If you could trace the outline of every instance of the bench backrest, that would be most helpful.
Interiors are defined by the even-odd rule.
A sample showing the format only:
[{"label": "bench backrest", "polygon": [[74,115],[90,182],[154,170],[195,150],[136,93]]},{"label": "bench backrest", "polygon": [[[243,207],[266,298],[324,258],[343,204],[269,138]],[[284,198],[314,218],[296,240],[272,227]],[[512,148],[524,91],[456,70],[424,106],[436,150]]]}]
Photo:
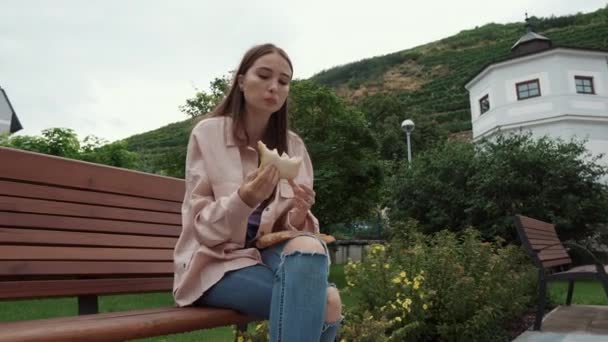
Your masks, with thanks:
[{"label": "bench backrest", "polygon": [[183,180],[7,148],[0,148],[0,299],[121,293],[171,290],[173,280],[173,248],[181,229],[181,217],[180,210],[184,192]]},{"label": "bench backrest", "polygon": [[572,260],[557,235],[554,225],[549,223],[521,215],[518,215],[514,217],[519,237],[522,243],[534,260],[537,267],[546,268],[571,264]]}]

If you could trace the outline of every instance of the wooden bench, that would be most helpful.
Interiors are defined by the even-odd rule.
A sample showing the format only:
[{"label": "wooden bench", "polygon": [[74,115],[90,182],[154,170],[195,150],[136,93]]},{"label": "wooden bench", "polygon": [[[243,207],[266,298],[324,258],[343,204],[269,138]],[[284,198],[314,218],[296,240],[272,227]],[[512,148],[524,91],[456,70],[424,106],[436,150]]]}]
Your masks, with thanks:
[{"label": "wooden bench", "polygon": [[170,307],[98,314],[98,295],[172,291],[173,280],[173,248],[181,228],[180,208],[184,193],[184,180],[93,164],[7,148],[0,148],[0,301],[7,300],[59,297],[77,297],[79,316],[10,322],[0,322],[0,341],[65,341],[69,340],[116,341],[176,333],[234,324],[241,325],[251,320],[233,311],[210,308],[184,308]]},{"label": "wooden bench", "polygon": [[[571,242],[562,242],[557,235],[554,225],[543,221],[520,215],[516,215],[514,219],[519,237],[524,247],[532,258],[535,265],[538,269],[539,279],[538,308],[533,329],[540,331],[546,303],[547,283],[551,281],[568,281],[569,285],[566,300],[566,306],[571,304],[575,280],[595,280],[601,283],[608,298],[608,285],[607,266],[602,264],[593,254],[583,247]],[[572,260],[565,246],[577,248],[594,260],[594,264],[572,267]]]}]

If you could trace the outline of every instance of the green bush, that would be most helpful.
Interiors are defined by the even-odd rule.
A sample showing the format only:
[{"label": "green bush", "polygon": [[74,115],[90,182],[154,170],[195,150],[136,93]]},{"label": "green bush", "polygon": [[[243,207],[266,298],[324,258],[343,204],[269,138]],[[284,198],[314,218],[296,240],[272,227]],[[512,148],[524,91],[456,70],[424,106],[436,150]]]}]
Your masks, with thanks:
[{"label": "green bush", "polygon": [[417,219],[426,233],[432,233],[448,228],[458,232],[471,225],[481,230],[486,239],[498,235],[510,242],[517,239],[511,216],[521,214],[556,224],[557,231],[562,239],[581,238],[591,235],[598,225],[608,221],[608,192],[600,180],[606,173],[606,167],[599,163],[597,157],[590,157],[583,142],[577,141],[566,142],[547,138],[535,139],[528,135],[511,135],[473,144],[453,141],[417,155],[412,162],[412,167],[398,172],[394,180],[391,214],[393,220],[403,220],[409,217]]},{"label": "green bush", "polygon": [[429,237],[417,232],[418,227],[414,222],[393,227],[396,236],[386,245],[371,245],[363,262],[351,262],[344,268],[349,288],[357,297],[357,307],[347,308],[342,337],[348,341],[488,341],[508,340],[508,334],[504,326],[507,321],[521,316],[534,298],[535,288],[535,272],[529,261],[519,247],[512,245],[503,246],[502,241],[483,242],[476,230],[467,228],[459,238],[455,233],[443,231]]}]

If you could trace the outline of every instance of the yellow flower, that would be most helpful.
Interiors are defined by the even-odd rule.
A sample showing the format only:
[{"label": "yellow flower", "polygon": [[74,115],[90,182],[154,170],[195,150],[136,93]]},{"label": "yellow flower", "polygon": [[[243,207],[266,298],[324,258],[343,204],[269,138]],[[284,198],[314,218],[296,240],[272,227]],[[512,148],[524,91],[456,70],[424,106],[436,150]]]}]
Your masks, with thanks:
[{"label": "yellow flower", "polygon": [[384,263],[384,268],[387,269],[391,266],[387,263],[385,265]]},{"label": "yellow flower", "polygon": [[370,265],[372,266],[370,267],[376,267],[376,264],[374,263]]},{"label": "yellow flower", "polygon": [[401,283],[401,279],[400,277],[396,277],[392,279],[392,282],[396,284]]},{"label": "yellow flower", "polygon": [[340,342],[346,342],[346,339],[341,339]]},{"label": "yellow flower", "polygon": [[405,302],[408,306],[412,304],[412,300],[410,298],[406,298]]},{"label": "yellow flower", "polygon": [[396,306],[393,304],[391,304],[391,307],[394,309],[396,309]]},{"label": "yellow flower", "polygon": [[402,320],[401,317],[397,316],[396,318],[395,316],[395,320],[399,322],[403,321]]},{"label": "yellow flower", "polygon": [[237,341],[238,342],[244,342],[244,338],[242,336],[238,336]]},{"label": "yellow flower", "polygon": [[427,304],[423,304],[423,310],[427,310],[428,309],[428,305]]},{"label": "yellow flower", "polygon": [[417,290],[420,286],[420,283],[417,281],[415,281],[413,287],[413,289]]},{"label": "yellow flower", "polygon": [[373,250],[376,251],[384,251],[385,249],[386,248],[382,245],[378,244],[374,245],[373,246]]},{"label": "yellow flower", "polygon": [[407,272],[402,271],[400,274],[401,277],[405,278],[407,274],[405,273]]}]

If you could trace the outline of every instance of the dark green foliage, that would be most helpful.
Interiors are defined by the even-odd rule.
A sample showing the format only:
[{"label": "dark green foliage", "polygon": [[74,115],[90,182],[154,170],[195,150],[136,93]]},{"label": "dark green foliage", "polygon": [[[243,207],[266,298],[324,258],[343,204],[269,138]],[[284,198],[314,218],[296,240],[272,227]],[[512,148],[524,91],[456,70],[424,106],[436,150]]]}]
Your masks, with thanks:
[{"label": "dark green foliage", "polygon": [[597,158],[588,157],[583,142],[561,142],[544,138],[536,140],[526,135],[513,135],[482,142],[475,147],[467,143],[452,142],[425,152],[418,156],[410,169],[403,169],[394,179],[393,205],[395,210],[392,214],[395,219],[414,218],[420,222],[426,232],[436,232],[447,228],[459,231],[469,226],[478,227],[486,238],[500,236],[510,241],[516,239],[511,220],[513,214],[522,214],[555,223],[561,238],[566,239],[572,238],[579,239],[593,233],[595,225],[608,221],[608,193],[605,186],[597,181],[608,172],[606,168],[597,163]]},{"label": "dark green foliage", "polygon": [[315,189],[318,199],[314,209],[323,226],[335,223],[346,222],[368,217],[377,206],[383,180],[381,167],[376,155],[377,144],[361,112],[348,105],[329,89],[308,81],[297,81],[292,84],[290,98],[292,125],[305,142],[311,158],[315,172]]}]

